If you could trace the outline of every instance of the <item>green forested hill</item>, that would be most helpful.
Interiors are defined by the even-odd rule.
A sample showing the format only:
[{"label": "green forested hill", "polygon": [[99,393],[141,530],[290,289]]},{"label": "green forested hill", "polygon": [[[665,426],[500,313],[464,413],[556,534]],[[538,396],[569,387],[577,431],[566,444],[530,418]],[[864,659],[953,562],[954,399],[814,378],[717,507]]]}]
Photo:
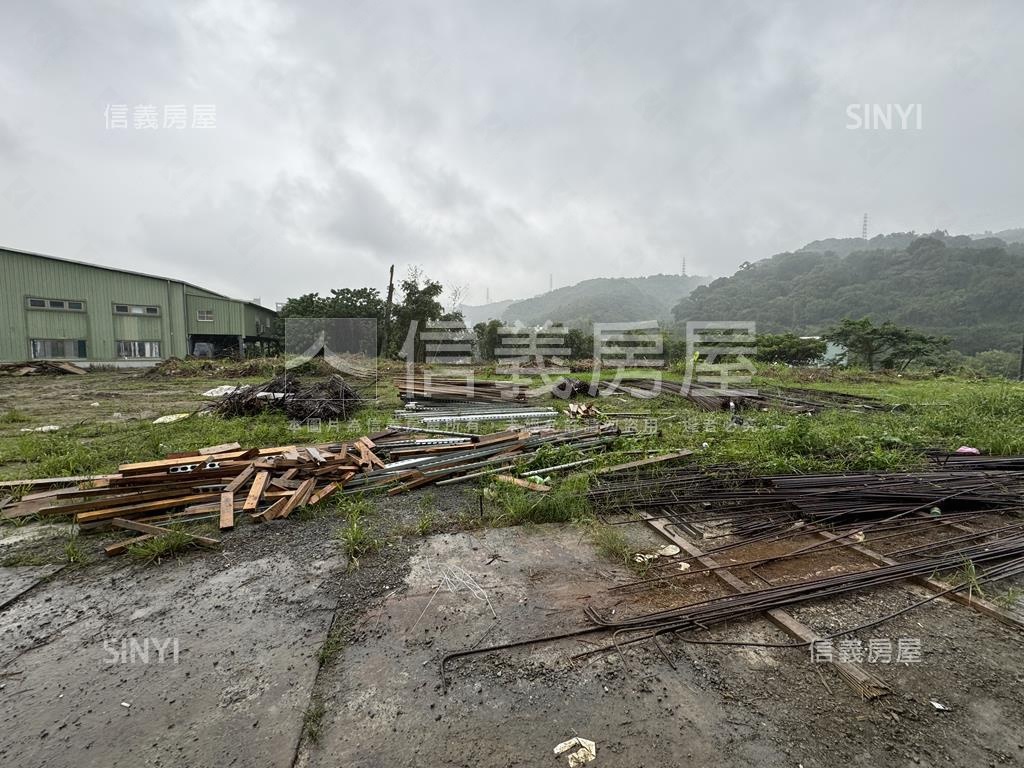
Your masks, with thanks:
[{"label": "green forested hill", "polygon": [[560,288],[533,298],[514,302],[504,312],[501,319],[509,323],[519,321],[528,326],[541,325],[548,321],[579,327],[587,326],[593,322],[610,322],[656,320],[671,320],[672,307],[695,287],[707,281],[708,278],[672,275],[655,275],[647,277],[627,278],[599,278],[586,280],[572,286]]},{"label": "green forested hill", "polygon": [[[818,333],[846,317],[889,321],[952,338],[954,347],[967,354],[990,349],[1018,350],[1024,326],[1024,245],[993,238],[952,237],[941,233],[908,240],[906,232],[867,241],[856,238],[815,242],[796,252],[775,255],[696,289],[674,307],[673,314],[680,324],[690,320],[756,320],[760,332]],[[897,248],[870,248],[877,241]],[[860,249],[850,248],[851,243],[860,243]]]}]

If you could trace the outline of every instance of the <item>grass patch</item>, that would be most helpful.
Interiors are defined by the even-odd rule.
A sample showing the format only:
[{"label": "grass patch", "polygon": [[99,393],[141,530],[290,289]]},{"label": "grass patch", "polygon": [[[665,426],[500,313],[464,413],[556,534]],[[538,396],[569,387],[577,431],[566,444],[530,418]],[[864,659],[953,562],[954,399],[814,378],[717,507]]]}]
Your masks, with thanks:
[{"label": "grass patch", "polygon": [[81,543],[79,536],[77,533],[70,535],[64,545],[63,549],[65,562],[70,565],[80,565],[86,563],[91,559]]},{"label": "grass patch", "polygon": [[318,695],[314,695],[309,704],[303,716],[302,736],[304,741],[310,744],[315,744],[319,742],[322,734],[323,719],[326,712],[326,707],[323,701]]},{"label": "grass patch", "polygon": [[590,475],[580,473],[567,476],[549,491],[543,493],[529,490],[513,484],[495,481],[485,489],[485,495],[494,501],[500,512],[489,521],[496,526],[508,526],[529,523],[555,523],[590,520],[591,512],[587,497],[590,480]]},{"label": "grass patch", "polygon": [[435,531],[437,524],[437,516],[436,512],[430,511],[421,511],[415,527],[415,531],[418,536],[427,536]]},{"label": "grass patch", "polygon": [[949,576],[948,581],[955,586],[967,586],[969,595],[976,595],[982,598],[987,597],[979,582],[976,567],[972,560],[966,559],[960,569]]},{"label": "grass patch", "polygon": [[1024,588],[1014,586],[999,594],[991,598],[992,602],[1007,611],[1015,610],[1024,598]]},{"label": "grass patch", "polygon": [[627,538],[618,527],[595,521],[590,531],[590,538],[601,555],[611,560],[624,565],[630,565],[633,561],[634,551]]},{"label": "grass patch", "polygon": [[180,554],[193,547],[193,539],[189,534],[178,528],[169,528],[167,533],[129,546],[126,553],[129,557],[146,565],[157,564],[168,558],[177,558]]},{"label": "grass patch", "polygon": [[415,533],[419,536],[427,536],[434,532],[437,525],[438,516],[436,510],[436,494],[432,491],[423,494],[418,500],[417,505],[419,512],[418,518],[415,527]]},{"label": "grass patch", "polygon": [[340,655],[347,643],[346,633],[341,628],[332,628],[326,637],[318,653],[318,661],[321,666],[325,666],[333,663]]},{"label": "grass patch", "polygon": [[361,497],[349,497],[345,524],[337,530],[337,535],[341,542],[343,551],[349,560],[351,568],[358,568],[360,564],[360,558],[379,549],[380,543],[372,536],[363,520],[364,513],[362,507],[369,507],[369,502]]},{"label": "grass patch", "polygon": [[620,526],[611,525],[595,520],[590,527],[590,539],[601,555],[614,562],[625,566],[638,575],[643,577],[648,571],[652,561],[644,559],[638,563],[636,556],[638,551],[636,547],[622,531]]},{"label": "grass patch", "polygon": [[27,415],[13,408],[0,412],[0,424],[15,424],[30,422],[30,417]]},{"label": "grass patch", "polygon": [[52,560],[39,552],[23,552],[11,555],[0,561],[0,567],[40,566],[52,564]]}]

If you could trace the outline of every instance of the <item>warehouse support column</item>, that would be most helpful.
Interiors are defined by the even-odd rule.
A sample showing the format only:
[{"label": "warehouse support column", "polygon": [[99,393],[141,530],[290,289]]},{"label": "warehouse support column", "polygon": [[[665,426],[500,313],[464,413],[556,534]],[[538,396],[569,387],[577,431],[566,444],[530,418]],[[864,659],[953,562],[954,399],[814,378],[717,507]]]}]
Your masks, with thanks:
[{"label": "warehouse support column", "polygon": [[239,355],[240,359],[245,359],[244,338],[241,334],[238,338],[238,343]]}]

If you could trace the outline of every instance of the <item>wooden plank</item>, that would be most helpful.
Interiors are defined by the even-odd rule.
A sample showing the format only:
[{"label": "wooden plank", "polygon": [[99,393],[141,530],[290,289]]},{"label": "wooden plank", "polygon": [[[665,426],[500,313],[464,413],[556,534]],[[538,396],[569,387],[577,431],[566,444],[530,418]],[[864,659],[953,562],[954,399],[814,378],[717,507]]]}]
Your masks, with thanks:
[{"label": "wooden plank", "polygon": [[278,446],[278,447],[258,449],[258,455],[262,457],[286,453],[287,452],[296,450],[296,446]]},{"label": "wooden plank", "polygon": [[688,450],[679,451],[650,458],[603,468],[598,470],[596,474],[604,474],[641,467],[649,465],[686,457],[692,455],[694,451]]},{"label": "wooden plank", "polygon": [[256,476],[250,489],[250,491],[243,505],[243,510],[248,511],[252,511],[257,508],[265,490],[270,477],[270,471],[261,471]]},{"label": "wooden plank", "polygon": [[106,496],[102,498],[43,507],[38,513],[51,516],[76,514],[96,510],[136,506],[145,502],[167,499],[174,499],[192,493],[191,487],[196,484],[189,484],[172,488],[140,491],[134,491],[127,489],[117,492],[105,489]]},{"label": "wooden plank", "polygon": [[522,433],[515,431],[509,431],[508,430],[485,435],[481,435],[473,444],[478,448],[494,444],[515,441],[521,439]]},{"label": "wooden plank", "polygon": [[243,449],[239,443],[235,442],[202,448],[197,450],[176,452],[166,454],[164,459],[176,459],[180,458],[210,456],[220,453],[226,453]]},{"label": "wooden plank", "polygon": [[153,486],[168,487],[173,484],[187,485],[211,484],[222,478],[233,478],[244,466],[245,462],[226,462],[218,465],[214,468],[195,469],[188,472],[177,472],[173,473],[162,471],[151,473],[130,474],[109,481],[111,488],[120,489],[126,489],[139,488],[146,485]]},{"label": "wooden plank", "polygon": [[341,486],[341,482],[331,482],[323,488],[311,495],[308,501],[309,506],[315,505],[325,500],[335,493]]},{"label": "wooden plank", "polygon": [[280,511],[281,511],[291,498],[291,494],[283,496],[262,512],[254,513],[250,516],[256,520],[267,520],[274,519]]},{"label": "wooden plank", "polygon": [[238,451],[214,457],[190,457],[126,464],[119,466],[119,472],[124,476],[151,473],[158,473],[176,467],[186,466],[191,464],[204,465],[208,463],[213,463],[251,458],[255,455],[255,451]]},{"label": "wooden plank", "polygon": [[86,370],[78,366],[68,362],[60,362],[52,361],[48,364],[67,373],[78,375],[82,375],[86,374]]},{"label": "wooden plank", "polygon": [[358,472],[360,468],[357,466],[346,464],[333,464],[333,463],[318,468],[309,473],[317,476],[330,475],[335,475],[342,479],[347,479]]},{"label": "wooden plank", "polygon": [[278,518],[286,518],[298,507],[305,505],[315,486],[316,480],[311,478],[305,481],[289,500],[276,516]]},{"label": "wooden plank", "polygon": [[127,551],[129,547],[154,538],[154,534],[144,534],[121,540],[112,544],[108,545],[104,548],[105,553],[108,557],[120,555]]},{"label": "wooden plank", "polygon": [[[168,529],[136,521],[119,518],[116,518],[110,521],[114,526],[159,536],[169,533]],[[220,546],[220,541],[209,537],[195,535],[186,533],[185,535],[202,546],[207,547],[215,548]]]},{"label": "wooden plank", "polygon": [[[1018,616],[980,597],[964,592],[947,592],[952,586],[926,576],[917,576],[909,579],[934,593],[945,593],[942,598],[967,606],[1004,624],[1019,629],[1024,628],[1024,621]],[[852,544],[845,547],[880,565],[897,565],[898,561],[859,544]],[[845,538],[808,526],[808,532],[813,533],[828,541]]]},{"label": "wooden plank", "polygon": [[499,475],[495,478],[500,481],[518,486],[532,491],[541,492],[547,492],[551,490],[550,486],[541,484],[533,483],[526,480],[509,475]]},{"label": "wooden plank", "polygon": [[206,456],[231,452],[241,450],[242,446],[237,442],[233,442],[202,448],[198,450],[198,455]]},{"label": "wooden plank", "polygon": [[[728,568],[724,568],[713,558],[706,554],[688,539],[682,535],[672,523],[662,519],[657,519],[648,513],[642,513],[652,527],[708,569],[719,579],[735,591],[742,593],[752,591],[752,587],[733,575]],[[878,677],[854,663],[848,662],[830,661],[842,679],[867,699],[872,699],[892,693],[890,687]],[[803,642],[812,643],[822,639],[819,634],[787,612],[780,609],[771,609],[764,614],[778,627],[788,634]]]},{"label": "wooden plank", "polygon": [[125,516],[133,516],[185,506],[196,503],[215,500],[219,498],[219,493],[200,493],[164,500],[149,502],[132,506],[122,506],[81,513],[75,516],[76,523],[87,523]]},{"label": "wooden plank", "polygon": [[107,480],[118,477],[120,475],[82,475],[78,476],[55,477],[4,481],[0,482],[0,488],[8,488],[24,486],[32,486],[67,485],[92,481]]},{"label": "wooden plank", "polygon": [[[186,516],[214,514],[219,515],[221,507],[219,499],[217,502],[192,505],[187,507],[180,513],[171,513],[167,515],[156,517],[147,517],[146,522],[154,523],[159,519],[169,519],[179,515]],[[236,503],[234,508],[238,509],[239,505]]]},{"label": "wooden plank", "polygon": [[363,436],[356,443],[361,456],[368,461],[371,467],[378,467],[383,468],[385,465],[374,452],[375,444]]},{"label": "wooden plank", "polygon": [[219,530],[229,530],[234,528],[234,496],[232,492],[225,491],[220,495],[219,526]]},{"label": "wooden plank", "polygon": [[246,484],[256,471],[254,467],[250,464],[224,488],[225,492],[235,493]]}]

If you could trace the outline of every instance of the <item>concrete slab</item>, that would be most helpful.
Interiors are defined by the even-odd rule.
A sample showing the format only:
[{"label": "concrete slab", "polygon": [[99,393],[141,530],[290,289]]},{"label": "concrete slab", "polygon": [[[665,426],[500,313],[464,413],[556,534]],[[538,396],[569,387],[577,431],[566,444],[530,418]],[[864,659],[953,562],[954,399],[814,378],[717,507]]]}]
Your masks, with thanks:
[{"label": "concrete slab", "polygon": [[0,615],[0,698],[0,765],[80,768],[122,766],[291,766],[312,684],[318,670],[316,655],[327,631],[337,601],[332,576],[345,566],[328,539],[281,542],[279,550],[240,557],[214,552],[148,567],[112,563],[91,567],[87,574],[69,571],[21,598]]},{"label": "concrete slab", "polygon": [[32,566],[0,567],[0,609],[15,601],[18,597],[32,589],[42,581],[60,570],[62,566],[54,565],[45,565],[43,566]]},{"label": "concrete slab", "polygon": [[[583,625],[581,610],[587,601],[630,574],[600,556],[578,527],[546,525],[430,537],[413,558],[405,589],[365,616],[356,631],[360,638],[347,647],[338,663],[320,673],[327,710],[319,744],[304,747],[299,766],[511,766],[568,765],[566,755],[554,760],[554,746],[577,735],[597,742],[597,765],[723,765],[722,754],[737,730],[724,719],[755,729],[758,725],[742,712],[726,712],[715,692],[698,690],[690,667],[671,668],[654,649],[631,652],[628,669],[618,655],[574,664],[569,656],[594,646],[573,640],[458,661],[451,665],[449,693],[440,695],[439,660],[448,651],[563,631]],[[785,762],[768,744],[738,741],[728,746],[732,765],[779,765]]]}]

